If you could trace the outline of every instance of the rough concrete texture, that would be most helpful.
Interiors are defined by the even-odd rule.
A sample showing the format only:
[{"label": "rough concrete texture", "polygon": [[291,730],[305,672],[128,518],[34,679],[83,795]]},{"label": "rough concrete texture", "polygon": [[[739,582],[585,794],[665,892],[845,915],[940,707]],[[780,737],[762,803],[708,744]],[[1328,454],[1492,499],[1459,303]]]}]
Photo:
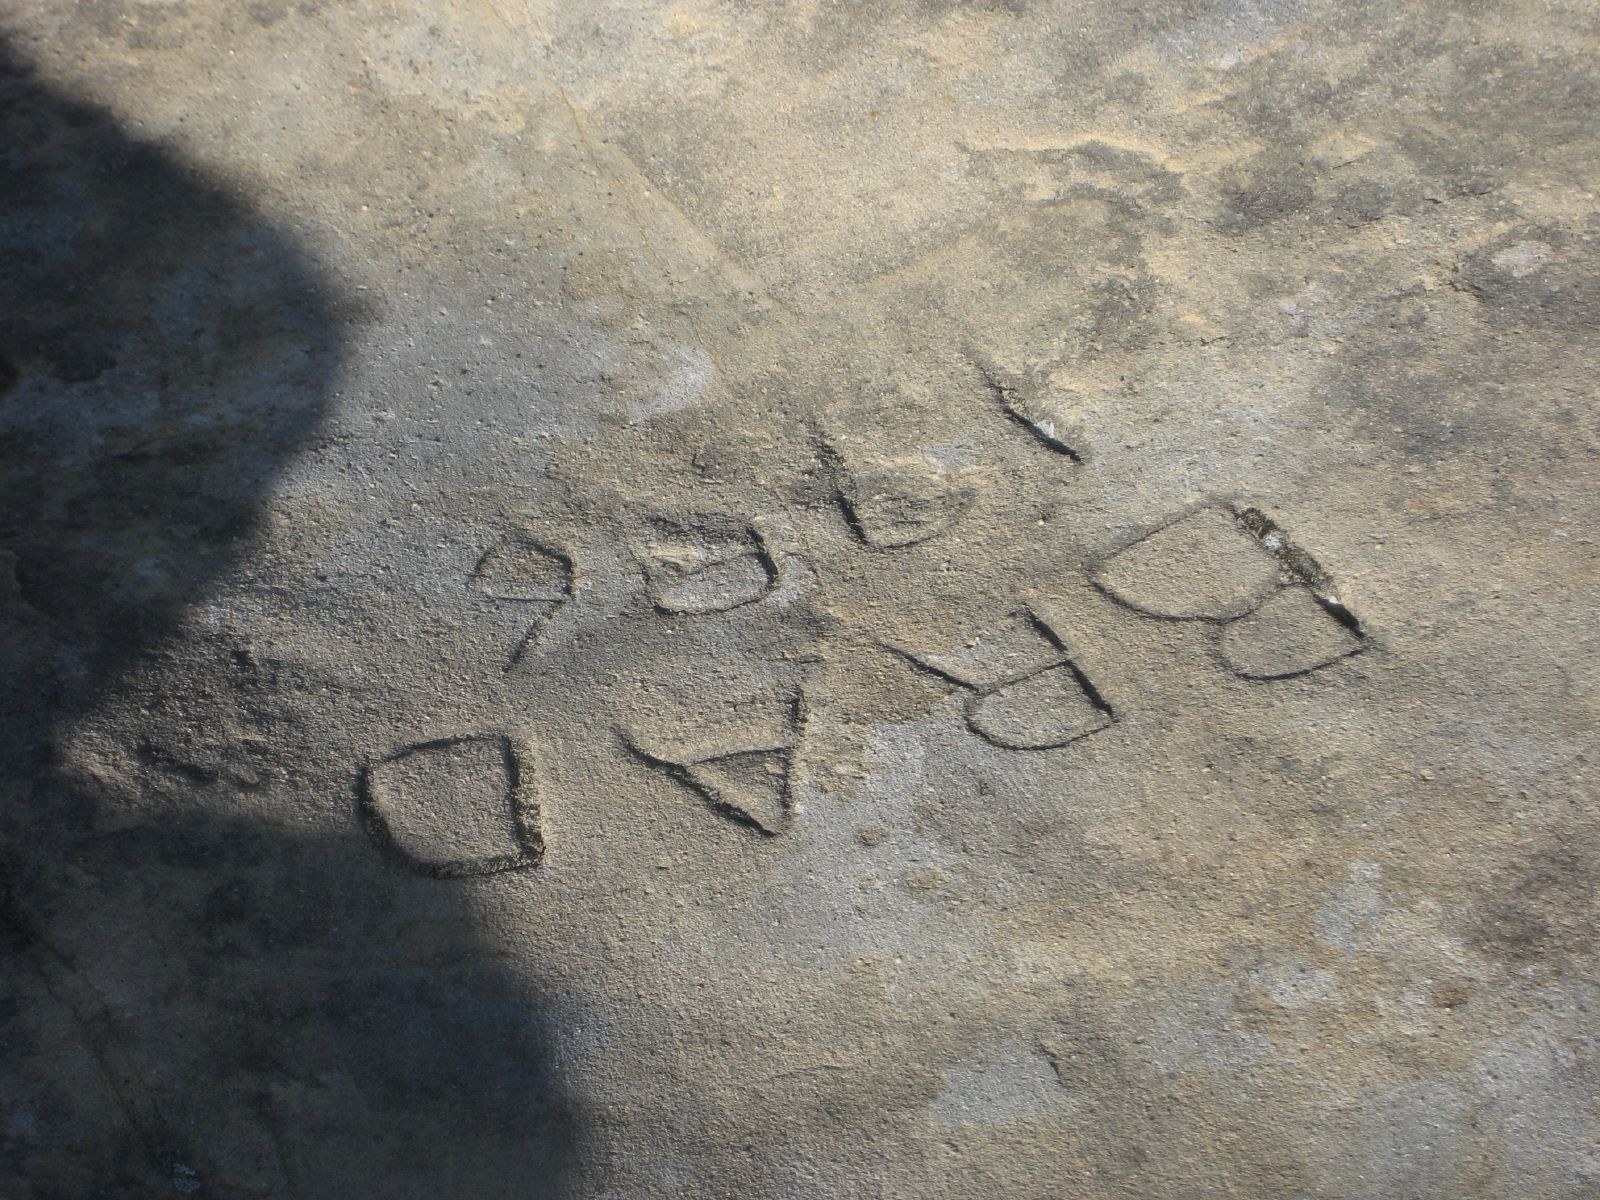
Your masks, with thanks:
[{"label": "rough concrete texture", "polygon": [[10,0],[2,13],[0,595],[4,853],[0,1195],[10,1200],[168,1196],[477,1200],[542,1197],[1578,1200],[1600,1195],[1595,740],[1600,664],[1596,380],[1600,375],[1600,32],[1591,0],[904,2]]}]

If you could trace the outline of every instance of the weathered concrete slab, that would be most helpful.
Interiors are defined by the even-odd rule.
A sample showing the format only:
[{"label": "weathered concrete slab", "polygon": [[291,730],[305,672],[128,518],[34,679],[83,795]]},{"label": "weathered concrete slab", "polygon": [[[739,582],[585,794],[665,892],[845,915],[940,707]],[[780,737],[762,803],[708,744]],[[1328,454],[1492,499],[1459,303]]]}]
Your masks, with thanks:
[{"label": "weathered concrete slab", "polygon": [[160,3],[16,1],[4,13],[0,356],[0,688],[4,693],[0,1193],[3,1197],[1056,1197],[1574,1200],[1600,1192],[1596,1002],[1597,431],[1600,96],[1594,4],[1104,3]]}]

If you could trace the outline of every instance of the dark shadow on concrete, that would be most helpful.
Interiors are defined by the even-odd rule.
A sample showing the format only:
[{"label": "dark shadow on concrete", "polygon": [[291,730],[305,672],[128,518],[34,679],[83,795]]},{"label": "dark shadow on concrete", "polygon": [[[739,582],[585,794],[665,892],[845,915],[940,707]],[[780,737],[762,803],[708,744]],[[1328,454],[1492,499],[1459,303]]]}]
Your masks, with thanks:
[{"label": "dark shadow on concrete", "polygon": [[174,154],[131,135],[103,112],[58,92],[0,46],[0,671],[0,1198],[11,1200],[87,1200],[92,1197],[552,1197],[566,1194],[578,1131],[573,1104],[552,1081],[552,1006],[474,933],[471,882],[404,879],[370,852],[352,817],[341,836],[296,836],[232,814],[229,775],[155,761],[192,800],[159,820],[128,820],[60,762],[71,725],[173,635],[178,621],[252,546],[274,478],[318,439],[355,314],[292,238]]}]

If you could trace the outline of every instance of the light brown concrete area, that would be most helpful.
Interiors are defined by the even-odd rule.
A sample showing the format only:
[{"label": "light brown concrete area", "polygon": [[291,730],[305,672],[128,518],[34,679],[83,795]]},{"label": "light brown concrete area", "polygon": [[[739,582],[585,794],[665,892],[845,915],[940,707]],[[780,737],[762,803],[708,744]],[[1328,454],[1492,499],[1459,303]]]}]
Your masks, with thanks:
[{"label": "light brown concrete area", "polygon": [[632,1200],[1589,1200],[1600,1195],[1600,789],[1595,781],[1600,694],[1600,10],[1592,1],[662,0],[6,0],[0,28],[0,1200]]}]

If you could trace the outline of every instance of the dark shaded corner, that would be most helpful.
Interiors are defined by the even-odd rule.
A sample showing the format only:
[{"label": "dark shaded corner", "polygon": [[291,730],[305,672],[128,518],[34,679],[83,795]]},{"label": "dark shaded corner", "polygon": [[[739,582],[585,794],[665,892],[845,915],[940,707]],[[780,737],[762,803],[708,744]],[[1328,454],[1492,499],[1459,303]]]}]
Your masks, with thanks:
[{"label": "dark shaded corner", "polygon": [[[0,45],[0,678],[0,1196],[7,1200],[86,1200],[91,1197],[534,1197],[566,1194],[576,1130],[572,1104],[552,1082],[548,1008],[476,932],[469,882],[409,879],[370,852],[353,821],[329,821],[326,836],[239,815],[262,810],[280,773],[165,762],[151,745],[111,747],[99,772],[62,766],[84,721],[127,694],[147,659],[175,654],[183,618],[259,545],[276,477],[318,441],[354,313],[292,239],[204,173],[45,83]],[[233,705],[268,761],[285,740],[274,713],[315,724],[290,667],[247,671],[195,709]],[[161,676],[182,704],[188,676],[180,669]],[[258,788],[252,805],[238,804],[236,788]],[[348,815],[342,791],[325,802]]]}]

